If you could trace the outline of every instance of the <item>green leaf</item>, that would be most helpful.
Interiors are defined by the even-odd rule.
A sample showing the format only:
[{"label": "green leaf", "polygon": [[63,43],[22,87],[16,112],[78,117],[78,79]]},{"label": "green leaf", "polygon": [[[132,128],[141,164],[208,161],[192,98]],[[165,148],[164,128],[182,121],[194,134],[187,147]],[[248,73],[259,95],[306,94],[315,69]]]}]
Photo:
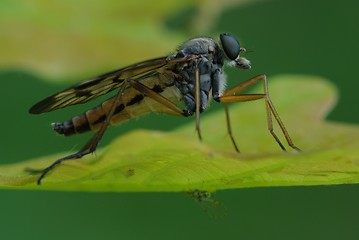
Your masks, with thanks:
[{"label": "green leaf", "polygon": [[167,30],[163,22],[170,16],[177,12],[191,7],[195,7],[199,4],[189,0],[180,1],[172,0],[165,1],[160,0],[150,1],[143,0],[137,1],[106,1],[106,3],[99,1],[92,2],[80,0],[75,3],[71,1],[54,1],[50,4],[43,1],[32,1],[20,0],[16,2],[7,0],[0,3],[0,46],[7,46],[2,49],[0,56],[0,67],[30,69],[47,77],[47,79],[76,78],[75,76],[96,76],[99,72],[112,70],[141,60],[164,56],[175,50],[174,46],[189,38],[183,32]]},{"label": "green leaf", "polygon": [[[0,7],[0,46],[7,46],[1,49],[0,60],[0,67],[31,70],[51,81],[76,79],[97,76],[99,72],[112,70],[147,59],[164,56],[174,51],[176,46],[194,36],[194,33],[208,34],[209,30],[215,25],[218,17],[224,9],[245,4],[245,1],[238,1],[226,0],[218,1],[202,0],[198,1],[186,0],[156,0],[118,1],[114,0],[102,1],[95,1],[77,0],[76,3],[70,0],[54,1],[50,4],[42,0],[33,1],[21,0],[1,0]],[[181,28],[175,27],[185,23]]]},{"label": "green leaf", "polygon": [[[267,130],[265,106],[262,100],[254,102],[232,104],[230,110],[233,130],[242,153],[238,155],[234,150],[226,131],[225,117],[222,111],[210,113],[206,112],[201,115],[201,127],[205,143],[198,142],[193,122],[172,132],[161,132],[140,130],[129,133],[114,140],[111,144],[94,155],[63,163],[48,175],[41,186],[36,185],[37,175],[29,175],[24,169],[29,168],[44,168],[65,154],[49,156],[16,164],[0,166],[0,187],[16,189],[41,189],[91,191],[191,191],[197,189],[212,191],[222,189],[267,186],[319,185],[359,183],[359,128],[356,126],[323,121],[324,117],[336,102],[336,90],[329,82],[316,77],[282,75],[268,80],[272,100],[295,144],[303,150],[300,154],[288,147],[288,152],[282,152]],[[253,90],[259,94],[262,90],[262,86]],[[276,128],[277,135],[282,136],[280,130]]]}]

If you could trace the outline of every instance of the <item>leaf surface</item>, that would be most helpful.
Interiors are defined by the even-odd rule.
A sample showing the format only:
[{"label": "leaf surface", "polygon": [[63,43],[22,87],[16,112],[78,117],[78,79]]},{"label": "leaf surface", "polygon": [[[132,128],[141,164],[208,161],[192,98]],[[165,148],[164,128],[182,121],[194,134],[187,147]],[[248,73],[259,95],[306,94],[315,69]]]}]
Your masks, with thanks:
[{"label": "leaf surface", "polygon": [[[359,126],[329,122],[322,120],[337,100],[336,89],[331,84],[323,79],[315,77],[284,75],[269,79],[270,92],[272,100],[295,144],[303,150],[300,154],[289,147],[283,153],[268,131],[264,102],[262,100],[254,102],[231,104],[230,109],[233,130],[242,153],[236,153],[226,132],[225,116],[223,111],[206,112],[201,115],[201,126],[204,142],[200,144],[195,133],[193,120],[187,125],[170,132],[162,132],[138,130],[117,138],[108,146],[98,151],[95,155],[63,163],[46,177],[40,187],[36,185],[37,176],[26,173],[25,168],[42,169],[65,154],[49,156],[16,164],[0,166],[0,188],[23,189],[85,191],[191,191],[197,189],[212,191],[222,189],[267,186],[321,185],[359,183]],[[285,144],[285,140],[279,128],[275,126],[275,131]],[[253,92],[261,93],[262,87],[258,86]]]}]

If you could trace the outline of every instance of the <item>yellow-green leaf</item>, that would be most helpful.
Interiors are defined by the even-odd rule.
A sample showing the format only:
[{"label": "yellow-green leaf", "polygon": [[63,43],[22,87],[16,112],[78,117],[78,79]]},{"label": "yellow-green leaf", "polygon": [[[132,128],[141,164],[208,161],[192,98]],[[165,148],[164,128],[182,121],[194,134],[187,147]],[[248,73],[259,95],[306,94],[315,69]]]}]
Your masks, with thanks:
[{"label": "yellow-green leaf", "polygon": [[159,57],[175,50],[175,46],[189,37],[184,34],[166,29],[164,23],[168,17],[176,12],[198,4],[192,2],[188,0],[182,1],[169,0],[165,1],[156,0],[152,1],[95,1],[91,2],[82,0],[78,1],[54,1],[50,2],[42,0],[31,1],[21,0],[15,2],[7,0],[0,3],[0,45],[4,47],[0,56],[0,66],[33,70],[45,76],[49,79],[74,78],[74,76],[83,75],[91,76],[89,69],[96,75],[102,71],[111,70],[145,59]]},{"label": "yellow-green leaf", "polygon": [[[99,72],[111,70],[143,60],[167,55],[175,50],[176,46],[197,34],[204,35],[212,28],[223,9],[246,4],[251,1],[240,1],[224,0],[220,1],[202,0],[197,1],[187,0],[169,0],[165,1],[157,0],[117,1],[113,0],[99,1],[91,1],[79,0],[75,2],[67,0],[58,1],[30,0],[1,0],[0,5],[0,46],[7,46],[1,49],[0,60],[0,68],[6,68],[25,69],[34,71],[50,80],[68,79],[74,79],[82,77],[96,76]],[[182,29],[171,28],[168,23],[177,16],[183,21],[188,21],[189,31],[196,34],[189,34]]]},{"label": "yellow-green leaf", "polygon": [[[47,176],[40,187],[36,185],[37,175],[29,175],[24,169],[29,168],[44,168],[65,154],[49,156],[16,164],[0,166],[0,188],[25,189],[76,190],[83,191],[170,191],[213,190],[248,187],[269,186],[318,185],[359,183],[359,127],[351,125],[323,121],[326,114],[333,106],[336,101],[336,92],[334,87],[325,80],[314,77],[284,75],[269,79],[271,97],[295,144],[303,150],[300,154],[288,147],[288,152],[282,152],[267,130],[265,106],[262,101],[232,104],[230,110],[233,130],[242,153],[238,155],[234,150],[226,131],[225,117],[222,111],[201,114],[201,121],[204,143],[199,142],[195,133],[193,122],[172,132],[162,132],[138,130],[117,138],[111,144],[94,155],[63,163]],[[276,132],[284,142],[281,132],[277,127]],[[261,92],[262,87],[258,86],[253,92]]]}]

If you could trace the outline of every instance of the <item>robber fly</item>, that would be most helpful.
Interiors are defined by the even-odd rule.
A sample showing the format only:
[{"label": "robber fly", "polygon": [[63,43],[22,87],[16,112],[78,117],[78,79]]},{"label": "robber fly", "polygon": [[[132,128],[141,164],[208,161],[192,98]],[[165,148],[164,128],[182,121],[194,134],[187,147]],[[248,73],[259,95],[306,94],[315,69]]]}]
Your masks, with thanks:
[{"label": "robber fly", "polygon": [[[199,139],[202,140],[199,121],[200,113],[206,109],[211,98],[220,103],[240,102],[265,99],[269,131],[281,148],[285,151],[285,148],[273,131],[272,122],[272,114],[278,123],[289,145],[299,151],[292,141],[269,97],[267,80],[265,75],[260,75],[239,84],[231,89],[225,90],[226,78],[223,69],[225,62],[235,66],[240,69],[251,69],[250,61],[240,55],[246,53],[246,48],[241,48],[239,42],[232,34],[220,34],[220,44],[211,38],[201,37],[191,39],[180,46],[174,54],[145,61],[107,73],[96,78],[68,88],[42,100],[28,110],[33,114],[39,114],[86,102],[117,89],[116,95],[103,102],[99,105],[81,114],[63,122],[52,123],[52,128],[58,133],[65,136],[83,133],[89,131],[95,131],[94,135],[85,146],[76,153],[59,159],[42,171],[37,183],[39,184],[48,172],[65,160],[76,159],[95,151],[108,126],[117,124],[150,112],[156,112],[187,117],[196,115],[196,129]],[[239,94],[244,90],[260,81],[264,83],[264,94]],[[240,152],[232,134],[227,105],[224,103],[227,121],[227,129],[235,150]],[[177,104],[183,101],[185,108],[181,109]]]}]

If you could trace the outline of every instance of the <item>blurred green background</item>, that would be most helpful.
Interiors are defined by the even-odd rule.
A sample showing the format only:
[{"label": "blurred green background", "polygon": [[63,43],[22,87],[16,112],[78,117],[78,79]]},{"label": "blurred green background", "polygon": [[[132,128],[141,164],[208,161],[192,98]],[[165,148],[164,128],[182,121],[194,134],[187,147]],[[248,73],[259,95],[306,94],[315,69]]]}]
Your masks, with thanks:
[{"label": "blurred green background", "polygon": [[[2,164],[18,162],[36,157],[63,151],[72,152],[83,144],[91,135],[78,136],[66,139],[55,135],[49,127],[49,122],[64,120],[92,105],[81,106],[39,116],[31,116],[26,112],[32,104],[55,91],[75,82],[115,68],[153,57],[166,55],[189,37],[207,35],[215,37],[222,32],[230,32],[240,38],[242,45],[253,52],[246,56],[252,61],[253,70],[246,72],[228,69],[230,86],[260,73],[266,73],[269,77],[278,74],[301,74],[322,76],[333,82],[339,89],[340,97],[337,107],[328,115],[328,120],[354,124],[359,124],[357,66],[357,59],[359,36],[357,11],[359,4],[354,0],[333,1],[315,0],[209,1],[135,1],[119,3],[112,1],[21,1],[1,0],[0,5],[0,80],[4,90],[0,96],[2,113],[0,147]],[[359,186],[344,186],[269,188],[243,189],[217,192],[216,196],[227,208],[227,214],[219,219],[212,219],[200,206],[183,193],[91,193],[32,191],[0,191],[0,239],[180,239],[216,239],[220,238],[251,239],[358,239],[359,231],[357,225],[359,218]],[[153,114],[111,129],[107,134],[101,145],[105,146],[113,138],[135,128],[145,128],[169,130],[190,120]],[[219,110],[218,104],[212,104],[210,111]]]}]

